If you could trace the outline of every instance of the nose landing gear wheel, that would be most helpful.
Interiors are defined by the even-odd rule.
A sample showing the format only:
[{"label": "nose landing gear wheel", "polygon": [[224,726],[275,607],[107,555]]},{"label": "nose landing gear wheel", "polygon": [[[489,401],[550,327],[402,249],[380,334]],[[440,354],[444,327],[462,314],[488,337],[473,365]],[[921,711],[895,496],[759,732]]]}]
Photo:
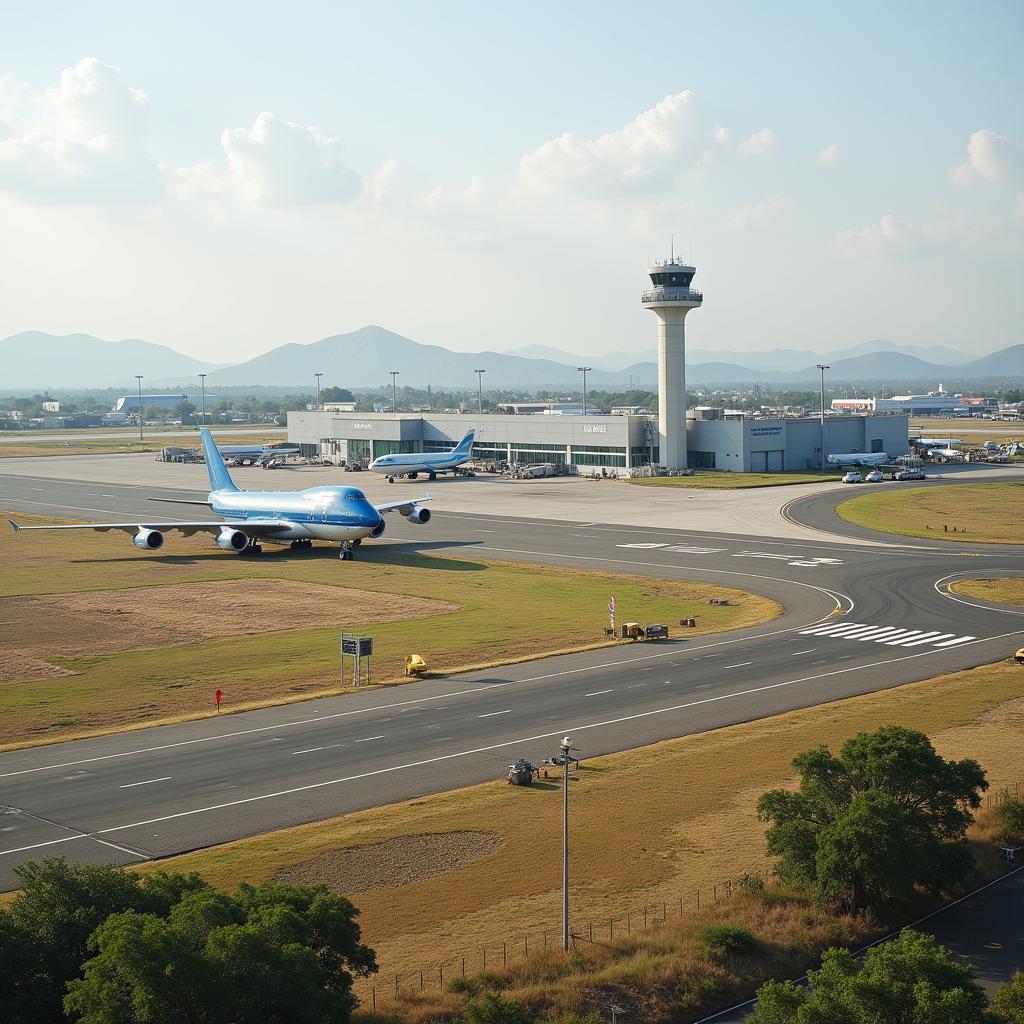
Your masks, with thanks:
[{"label": "nose landing gear wheel", "polygon": [[352,549],[352,543],[347,541],[343,542],[342,541],[341,550],[338,557],[342,560],[353,560],[354,556]]}]

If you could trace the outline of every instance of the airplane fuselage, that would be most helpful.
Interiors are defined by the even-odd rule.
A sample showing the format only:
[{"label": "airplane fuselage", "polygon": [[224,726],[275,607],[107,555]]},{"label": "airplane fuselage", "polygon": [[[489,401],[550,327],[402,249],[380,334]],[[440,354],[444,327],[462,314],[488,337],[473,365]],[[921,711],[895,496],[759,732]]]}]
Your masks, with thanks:
[{"label": "airplane fuselage", "polygon": [[382,456],[376,459],[370,464],[369,469],[392,477],[418,473],[435,473],[451,472],[472,459],[472,454],[453,453],[435,455],[411,454],[398,454]]},{"label": "airplane fuselage", "polygon": [[352,541],[370,537],[383,526],[383,518],[358,488],[339,486],[322,486],[295,492],[217,490],[209,492],[208,501],[215,514],[236,523],[251,518],[264,522],[269,519],[281,521],[281,531],[267,536],[268,540],[290,541],[294,540],[317,539],[336,541]]}]

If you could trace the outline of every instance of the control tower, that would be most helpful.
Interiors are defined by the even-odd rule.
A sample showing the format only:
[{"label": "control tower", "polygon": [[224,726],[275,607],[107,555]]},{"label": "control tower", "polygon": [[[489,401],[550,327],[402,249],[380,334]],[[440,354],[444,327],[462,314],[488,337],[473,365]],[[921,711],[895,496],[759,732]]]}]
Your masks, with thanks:
[{"label": "control tower", "polygon": [[702,305],[702,293],[691,288],[691,282],[696,270],[680,258],[673,257],[657,263],[648,270],[653,287],[643,292],[641,298],[643,306],[654,311],[658,318],[659,356],[659,464],[674,469],[687,468],[685,377],[685,317],[689,311]]}]

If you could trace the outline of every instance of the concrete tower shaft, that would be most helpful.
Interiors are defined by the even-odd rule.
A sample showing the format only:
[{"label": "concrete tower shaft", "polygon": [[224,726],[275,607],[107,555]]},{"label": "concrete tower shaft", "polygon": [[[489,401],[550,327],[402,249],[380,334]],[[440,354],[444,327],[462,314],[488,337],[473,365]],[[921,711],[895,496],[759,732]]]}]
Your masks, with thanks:
[{"label": "concrete tower shaft", "polygon": [[703,295],[690,286],[696,269],[676,257],[659,263],[648,270],[653,287],[641,295],[642,305],[656,313],[659,320],[659,464],[674,469],[687,468],[685,362],[685,317],[690,310],[701,306]]}]

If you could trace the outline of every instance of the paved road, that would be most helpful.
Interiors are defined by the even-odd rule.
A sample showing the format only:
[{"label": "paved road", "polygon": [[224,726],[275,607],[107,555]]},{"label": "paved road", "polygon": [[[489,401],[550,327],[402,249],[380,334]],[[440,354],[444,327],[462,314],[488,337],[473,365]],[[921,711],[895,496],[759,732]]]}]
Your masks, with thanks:
[{"label": "paved road", "polygon": [[[384,561],[406,547],[460,556],[586,567],[664,577],[710,580],[757,590],[781,600],[788,611],[780,621],[723,637],[603,650],[355,695],[0,755],[0,802],[9,809],[0,820],[0,886],[14,885],[13,866],[25,859],[61,852],[81,861],[132,862],[503,776],[511,759],[551,754],[559,737],[572,733],[588,757],[867,692],[1004,657],[1022,644],[1024,618],[1019,609],[994,610],[957,604],[942,592],[941,579],[952,572],[1024,572],[1024,551],[987,551],[967,556],[917,545],[882,547],[770,539],[700,532],[445,512],[424,527],[393,523],[384,541],[361,549],[359,558]],[[0,476],[0,507],[37,509],[39,499],[67,502],[68,517],[105,517],[82,496],[89,483]],[[147,489],[104,484],[108,506],[141,516],[152,511]],[[166,516],[192,515],[195,507],[163,505]],[[45,537],[22,534],[16,542],[45,543]],[[214,549],[202,560],[236,557]],[[306,557],[335,558],[327,548]],[[282,551],[263,558],[296,557]]]}]

